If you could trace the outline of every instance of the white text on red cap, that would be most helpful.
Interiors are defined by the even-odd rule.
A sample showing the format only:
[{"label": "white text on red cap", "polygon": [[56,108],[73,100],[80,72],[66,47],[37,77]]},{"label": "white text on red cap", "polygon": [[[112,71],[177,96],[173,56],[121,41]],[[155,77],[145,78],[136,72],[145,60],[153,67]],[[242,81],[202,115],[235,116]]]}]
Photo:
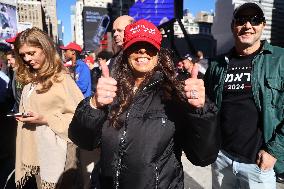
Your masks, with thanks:
[{"label": "white text on red cap", "polygon": [[138,25],[130,29],[130,32],[133,34],[140,32],[141,30],[145,32],[148,32],[150,34],[155,34],[155,29],[153,29],[149,28],[144,25]]}]

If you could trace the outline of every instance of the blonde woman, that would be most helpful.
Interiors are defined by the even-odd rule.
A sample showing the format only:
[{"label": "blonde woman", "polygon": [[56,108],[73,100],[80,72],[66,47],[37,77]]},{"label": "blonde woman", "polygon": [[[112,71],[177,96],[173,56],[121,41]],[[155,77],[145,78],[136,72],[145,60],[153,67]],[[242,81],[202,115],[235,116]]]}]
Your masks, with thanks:
[{"label": "blonde woman", "polygon": [[[17,187],[22,188],[31,176],[36,175],[37,183],[39,188],[47,189],[60,188],[70,188],[75,187],[76,178],[76,174],[67,174],[75,177],[66,177],[66,172],[70,173],[71,169],[76,173],[76,150],[68,138],[68,128],[76,107],[79,102],[83,99],[83,95],[75,83],[65,69],[52,41],[44,32],[35,27],[24,31],[16,38],[15,45],[15,49],[16,59],[19,64],[17,75],[17,79],[25,85],[22,94],[19,111],[24,114],[15,118],[19,121],[17,132],[16,149],[16,165],[15,178]],[[71,186],[69,187],[62,183],[67,183]]]}]

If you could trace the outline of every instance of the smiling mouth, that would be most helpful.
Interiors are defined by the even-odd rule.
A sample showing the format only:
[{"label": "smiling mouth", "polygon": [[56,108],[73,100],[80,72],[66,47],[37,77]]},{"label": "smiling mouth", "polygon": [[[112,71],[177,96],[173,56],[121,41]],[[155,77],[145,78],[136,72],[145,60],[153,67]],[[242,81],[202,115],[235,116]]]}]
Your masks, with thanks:
[{"label": "smiling mouth", "polygon": [[241,37],[243,35],[253,35],[255,33],[249,32],[242,32],[240,33]]},{"label": "smiling mouth", "polygon": [[139,64],[147,64],[150,60],[150,58],[144,57],[140,57],[136,59],[136,62]]}]

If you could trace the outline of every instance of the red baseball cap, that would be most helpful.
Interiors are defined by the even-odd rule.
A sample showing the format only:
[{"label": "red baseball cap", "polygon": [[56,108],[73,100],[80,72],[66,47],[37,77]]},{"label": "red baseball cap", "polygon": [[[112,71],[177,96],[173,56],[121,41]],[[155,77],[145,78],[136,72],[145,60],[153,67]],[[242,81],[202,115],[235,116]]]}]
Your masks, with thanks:
[{"label": "red baseball cap", "polygon": [[13,37],[5,39],[6,42],[12,44],[15,42],[16,38],[20,33],[18,33]]},{"label": "red baseball cap", "polygon": [[136,22],[126,26],[124,33],[124,41],[123,48],[124,50],[131,46],[133,44],[137,42],[147,42],[151,44],[157,48],[159,51],[161,44],[162,36],[160,32],[156,26],[147,20],[141,19]]},{"label": "red baseball cap", "polygon": [[90,56],[86,57],[84,60],[87,64],[88,60],[91,64],[94,64],[94,58]]},{"label": "red baseball cap", "polygon": [[79,45],[74,42],[70,42],[68,45],[64,46],[60,46],[60,49],[67,50],[73,50],[81,52],[82,50],[82,49]]}]

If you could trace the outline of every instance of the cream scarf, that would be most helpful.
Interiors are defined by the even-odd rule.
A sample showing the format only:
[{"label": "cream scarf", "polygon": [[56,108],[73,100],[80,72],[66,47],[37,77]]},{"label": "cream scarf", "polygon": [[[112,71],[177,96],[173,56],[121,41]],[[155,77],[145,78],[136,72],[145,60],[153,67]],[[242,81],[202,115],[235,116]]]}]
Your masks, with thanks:
[{"label": "cream scarf", "polygon": [[[65,164],[66,160],[67,150],[67,141],[63,139],[54,133],[51,128],[45,125],[38,125],[36,126],[27,124],[19,123],[17,131],[16,156],[16,184],[17,188],[22,188],[25,184],[29,177],[33,175],[40,175],[41,181],[42,189],[54,189],[64,171]],[[24,112],[28,111],[31,106],[30,96],[35,92],[36,86],[30,83],[24,87],[22,95],[22,102],[20,111]]]}]

